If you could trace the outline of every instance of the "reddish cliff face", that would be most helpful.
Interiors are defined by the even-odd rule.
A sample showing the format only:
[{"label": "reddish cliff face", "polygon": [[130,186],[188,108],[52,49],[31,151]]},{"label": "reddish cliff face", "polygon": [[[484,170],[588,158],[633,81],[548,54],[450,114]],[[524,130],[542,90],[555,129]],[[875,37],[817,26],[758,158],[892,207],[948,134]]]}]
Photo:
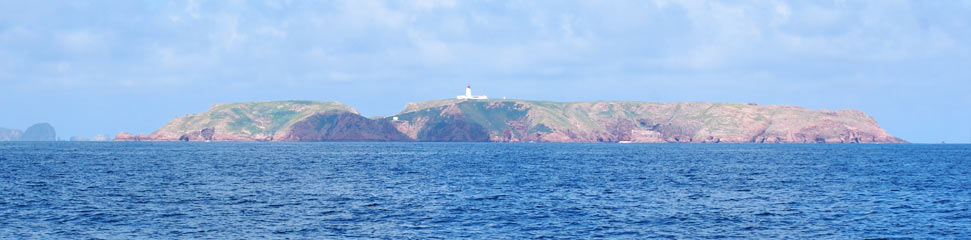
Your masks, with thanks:
[{"label": "reddish cliff face", "polygon": [[411,141],[411,139],[397,130],[387,119],[379,120],[373,120],[354,113],[344,112],[329,112],[314,115],[293,125],[293,127],[278,141]]},{"label": "reddish cliff face", "polygon": [[424,126],[417,136],[415,140],[419,141],[438,142],[483,142],[490,141],[490,136],[484,127],[476,123],[465,121],[461,119],[451,118],[445,118],[430,123]]}]

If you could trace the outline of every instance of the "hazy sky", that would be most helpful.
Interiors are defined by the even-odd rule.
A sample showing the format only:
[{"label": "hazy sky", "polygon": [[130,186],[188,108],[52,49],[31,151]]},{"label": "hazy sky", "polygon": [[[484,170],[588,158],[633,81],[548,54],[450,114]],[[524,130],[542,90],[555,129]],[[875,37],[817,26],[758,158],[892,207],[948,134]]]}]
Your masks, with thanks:
[{"label": "hazy sky", "polygon": [[513,98],[562,101],[612,100],[749,102],[794,105],[815,109],[859,109],[873,116],[890,134],[915,142],[969,142],[971,131],[971,1],[576,1],[124,1],[30,1],[0,1],[0,127],[23,129],[36,122],[51,122],[62,138],[123,131],[150,133],[176,116],[204,111],[213,103],[288,99],[333,100],[349,104],[367,116],[396,114],[407,102],[455,97],[470,81],[476,94]]}]

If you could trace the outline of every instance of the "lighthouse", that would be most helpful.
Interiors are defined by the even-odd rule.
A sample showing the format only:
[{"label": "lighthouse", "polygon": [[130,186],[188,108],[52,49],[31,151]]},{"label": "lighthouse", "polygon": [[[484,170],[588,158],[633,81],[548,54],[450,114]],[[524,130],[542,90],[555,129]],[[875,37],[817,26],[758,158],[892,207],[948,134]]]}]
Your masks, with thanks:
[{"label": "lighthouse", "polygon": [[468,99],[475,100],[484,99],[488,99],[488,97],[484,95],[480,95],[476,96],[472,94],[471,88],[469,83],[467,83],[467,86],[465,91],[465,95],[460,95],[455,98],[457,99],[464,100]]}]

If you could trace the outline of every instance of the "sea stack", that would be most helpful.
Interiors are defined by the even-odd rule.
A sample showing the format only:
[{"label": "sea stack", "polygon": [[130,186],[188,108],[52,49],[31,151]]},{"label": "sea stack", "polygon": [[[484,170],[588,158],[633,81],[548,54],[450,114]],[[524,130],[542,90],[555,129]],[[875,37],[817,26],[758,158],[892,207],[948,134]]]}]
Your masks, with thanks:
[{"label": "sea stack", "polygon": [[54,128],[48,123],[38,123],[26,129],[22,135],[19,140],[22,141],[56,141],[56,133]]}]

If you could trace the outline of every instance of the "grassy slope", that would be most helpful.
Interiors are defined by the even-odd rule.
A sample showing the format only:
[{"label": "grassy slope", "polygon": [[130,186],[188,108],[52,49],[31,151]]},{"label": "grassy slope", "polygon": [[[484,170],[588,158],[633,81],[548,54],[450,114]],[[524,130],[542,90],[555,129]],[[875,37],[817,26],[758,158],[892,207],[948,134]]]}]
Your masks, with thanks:
[{"label": "grassy slope", "polygon": [[463,100],[453,99],[443,99],[439,100],[434,100],[418,102],[408,103],[402,111],[396,115],[400,115],[421,110],[442,106],[448,105],[454,103],[460,102]]},{"label": "grassy slope", "polygon": [[226,134],[243,137],[260,138],[274,135],[279,131],[288,129],[294,124],[316,113],[331,111],[345,111],[357,113],[354,109],[346,105],[336,102],[298,101],[273,101],[269,102],[246,102],[214,105],[206,112],[195,114],[190,114],[175,118],[151,135],[156,136],[177,137],[187,132],[198,131],[207,127],[215,127],[218,134]]}]

